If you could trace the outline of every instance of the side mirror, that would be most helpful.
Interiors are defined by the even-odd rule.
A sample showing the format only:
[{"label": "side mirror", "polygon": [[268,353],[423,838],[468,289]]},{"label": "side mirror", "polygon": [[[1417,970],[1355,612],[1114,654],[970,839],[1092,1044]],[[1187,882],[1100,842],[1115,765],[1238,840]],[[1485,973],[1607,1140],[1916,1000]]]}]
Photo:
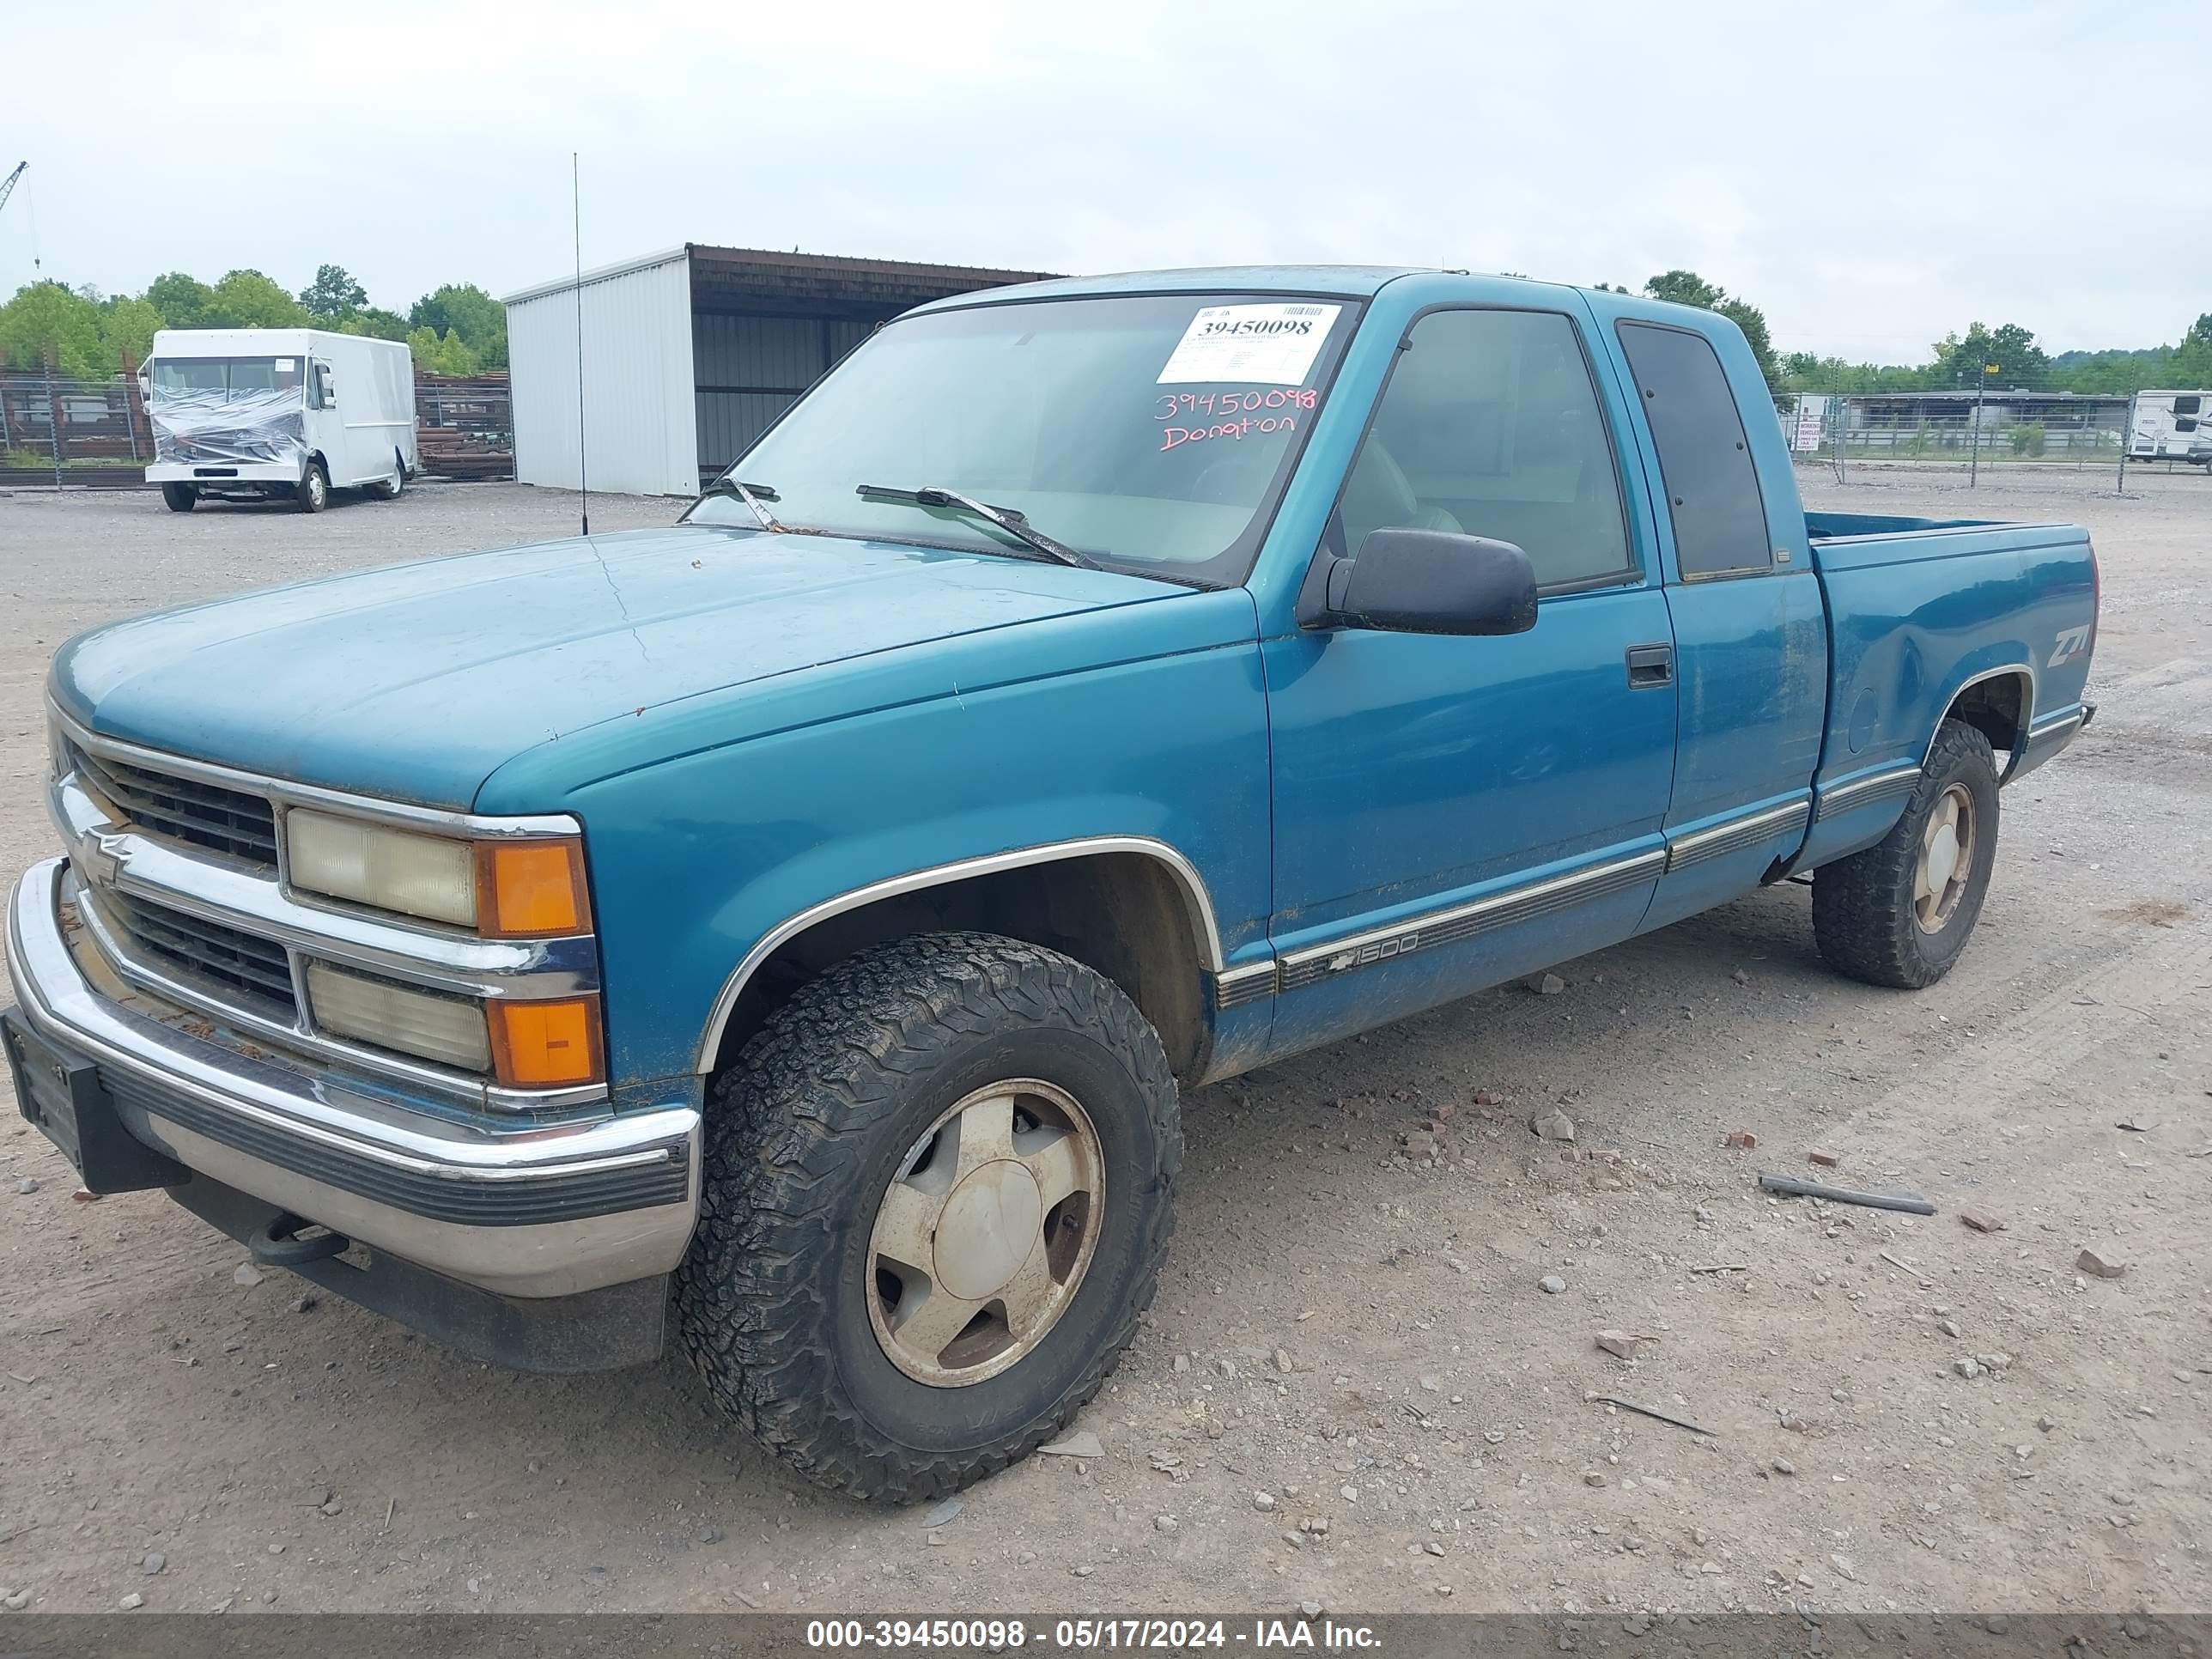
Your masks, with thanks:
[{"label": "side mirror", "polygon": [[1531,562],[1521,547],[1501,540],[1443,532],[1407,528],[1382,528],[1369,533],[1354,559],[1337,561],[1327,573],[1326,621],[1335,625],[1433,635],[1489,635],[1517,634],[1534,628],[1537,617],[1537,590]]}]

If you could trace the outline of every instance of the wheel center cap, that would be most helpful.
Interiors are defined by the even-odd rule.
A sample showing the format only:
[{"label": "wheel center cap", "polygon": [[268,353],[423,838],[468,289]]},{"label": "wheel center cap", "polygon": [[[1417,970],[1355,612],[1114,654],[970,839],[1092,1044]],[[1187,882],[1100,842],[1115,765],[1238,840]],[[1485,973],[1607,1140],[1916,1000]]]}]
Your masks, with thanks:
[{"label": "wheel center cap", "polygon": [[1954,831],[1947,826],[1936,835],[1928,852],[1928,872],[1929,887],[1939,893],[1947,886],[1956,868],[1959,848]]},{"label": "wheel center cap", "polygon": [[936,1230],[933,1249],[936,1279],[951,1295],[970,1301],[988,1297],[1009,1281],[1038,1245],[1043,1216],[1041,1193],[1031,1172],[1018,1160],[1002,1159],[982,1165],[961,1182],[949,1198]]}]

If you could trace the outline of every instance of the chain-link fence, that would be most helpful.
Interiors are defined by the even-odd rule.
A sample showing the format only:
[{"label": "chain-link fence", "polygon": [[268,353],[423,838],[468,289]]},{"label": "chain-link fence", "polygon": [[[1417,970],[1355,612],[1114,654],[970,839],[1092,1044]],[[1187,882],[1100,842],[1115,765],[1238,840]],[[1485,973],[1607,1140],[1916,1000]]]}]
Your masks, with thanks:
[{"label": "chain-link fence", "polygon": [[2212,391],[2149,391],[2130,395],[1992,389],[1979,392],[1941,391],[1777,394],[1774,405],[1786,438],[1799,463],[1824,466],[1844,481],[1856,471],[1960,472],[1970,483],[1984,471],[2075,474],[2100,488],[2122,487],[2123,470],[2203,468],[2212,475]]}]

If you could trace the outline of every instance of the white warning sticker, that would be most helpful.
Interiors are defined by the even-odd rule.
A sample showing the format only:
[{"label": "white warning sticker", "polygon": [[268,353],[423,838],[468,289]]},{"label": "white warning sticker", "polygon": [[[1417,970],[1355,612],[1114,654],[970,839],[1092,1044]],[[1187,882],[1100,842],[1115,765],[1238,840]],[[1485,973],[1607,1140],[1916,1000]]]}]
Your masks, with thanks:
[{"label": "white warning sticker", "polygon": [[1296,386],[1303,384],[1341,308],[1334,304],[1286,302],[1211,307],[1199,309],[1158,376],[1155,384],[1247,383]]}]

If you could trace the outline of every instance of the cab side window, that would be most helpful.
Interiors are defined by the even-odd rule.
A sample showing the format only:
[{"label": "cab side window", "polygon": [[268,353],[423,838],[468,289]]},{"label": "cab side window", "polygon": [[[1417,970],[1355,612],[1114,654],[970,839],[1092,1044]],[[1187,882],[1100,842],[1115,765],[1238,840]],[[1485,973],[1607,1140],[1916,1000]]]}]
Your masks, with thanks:
[{"label": "cab side window", "polygon": [[1679,567],[1684,579],[1753,574],[1773,568],[1763,500],[1740,413],[1717,355],[1702,334],[1668,325],[1622,323],[1618,330],[1653,437],[1674,532]]},{"label": "cab side window", "polygon": [[1540,588],[1554,590],[1634,579],[1613,450],[1574,325],[1564,314],[1499,310],[1449,310],[1431,313],[1413,324],[1339,503],[1346,554],[1354,556],[1368,532],[1383,527],[1427,528],[1477,535],[1516,544],[1529,555]]}]

